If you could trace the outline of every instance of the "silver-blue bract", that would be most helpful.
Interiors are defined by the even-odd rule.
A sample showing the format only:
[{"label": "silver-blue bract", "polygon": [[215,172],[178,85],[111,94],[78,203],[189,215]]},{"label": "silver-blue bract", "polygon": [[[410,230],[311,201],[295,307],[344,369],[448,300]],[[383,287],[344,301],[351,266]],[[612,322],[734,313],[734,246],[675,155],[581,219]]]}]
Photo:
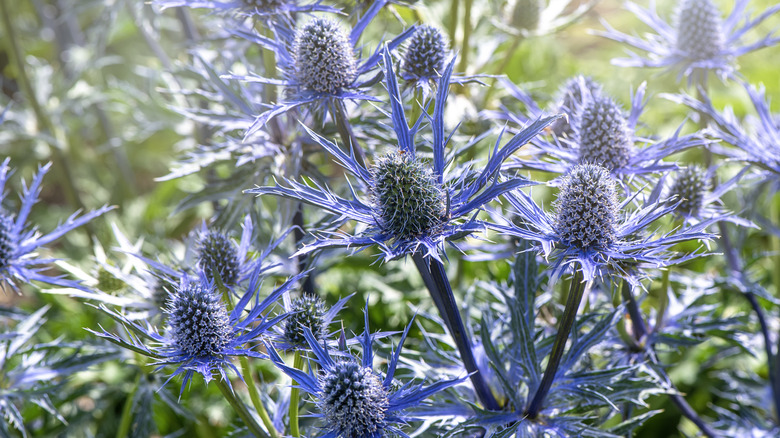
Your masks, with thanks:
[{"label": "silver-blue bract", "polygon": [[[397,435],[406,436],[401,429],[423,413],[415,414],[413,409],[431,405],[425,400],[438,392],[464,381],[466,377],[442,380],[427,386],[414,381],[400,382],[396,377],[396,371],[399,365],[404,342],[411,327],[411,323],[404,331],[398,346],[388,359],[384,376],[373,369],[374,357],[373,343],[378,335],[369,333],[368,312],[366,308],[365,330],[357,339],[362,351],[362,358],[357,358],[349,350],[332,354],[327,347],[322,345],[307,328],[304,334],[318,367],[310,367],[308,373],[288,366],[272,347],[268,347],[269,354],[276,366],[296,382],[300,388],[311,395],[319,410],[312,415],[321,418],[322,438],[346,437],[351,438],[378,438]],[[320,368],[318,373],[312,369]]]},{"label": "silver-blue bract", "polygon": [[[671,246],[684,241],[707,240],[713,238],[705,229],[721,218],[710,218],[691,225],[686,225],[662,235],[655,235],[648,229],[654,221],[674,211],[678,203],[661,198],[663,184],[658,184],[639,207],[629,211],[628,207],[637,202],[640,192],[631,193],[622,203],[617,204],[612,187],[616,184],[606,169],[593,165],[576,165],[565,178],[557,203],[558,208],[555,214],[547,213],[535,203],[531,196],[519,190],[504,195],[519,217],[518,224],[506,221],[502,225],[488,224],[501,232],[538,243],[542,252],[551,262],[554,276],[561,276],[571,264],[572,269],[581,269],[585,282],[609,274],[624,278],[636,286],[645,273],[636,267],[643,265],[658,268],[672,265],[700,256],[700,252],[679,255],[670,252]],[[501,215],[493,215],[497,222],[501,221]]]},{"label": "silver-blue bract", "polygon": [[[85,289],[79,282],[45,274],[48,265],[58,259],[39,258],[36,250],[58,239],[70,231],[109,211],[112,207],[104,206],[99,209],[80,216],[77,211],[49,233],[41,234],[36,227],[26,224],[30,211],[40,195],[42,180],[52,165],[50,163],[39,168],[29,187],[24,186],[21,196],[21,204],[16,215],[0,207],[0,287],[6,285],[19,292],[19,285],[36,281],[62,287]],[[13,172],[10,167],[10,158],[6,158],[0,165],[0,204],[5,205],[6,196],[5,185]]]},{"label": "silver-blue bract", "polygon": [[[275,186],[251,189],[245,192],[259,195],[271,194],[306,202],[333,213],[342,219],[354,221],[368,225],[368,229],[355,235],[334,232],[329,236],[322,230],[315,241],[298,252],[307,253],[323,248],[332,247],[360,248],[376,244],[388,260],[416,253],[440,260],[446,239],[483,230],[485,225],[474,218],[474,213],[509,190],[533,184],[524,178],[512,178],[502,182],[496,179],[501,165],[507,158],[550,124],[556,117],[541,118],[532,122],[500,148],[502,138],[497,140],[493,153],[484,167],[478,171],[472,169],[471,164],[446,166],[458,157],[446,151],[449,138],[444,131],[444,112],[454,61],[450,62],[438,81],[433,116],[424,112],[410,127],[404,109],[390,51],[384,53],[386,82],[390,100],[392,124],[396,135],[397,149],[393,148],[389,155],[378,159],[373,171],[364,167],[335,144],[304,127],[314,140],[329,152],[358,181],[350,187],[356,187],[363,192],[361,197],[352,189],[351,199],[340,197],[324,186],[289,180]],[[417,138],[423,120],[431,118],[433,160],[429,163],[417,157]],[[402,170],[402,175],[394,175],[380,169],[393,165],[397,171]],[[423,197],[414,199],[411,195]]]},{"label": "silver-blue bract", "polygon": [[630,58],[613,59],[614,64],[626,67],[648,67],[663,68],[677,72],[677,79],[687,78],[688,83],[705,83],[707,72],[712,72],[724,79],[736,77],[735,58],[756,50],[776,44],[780,39],[772,32],[752,42],[745,41],[752,30],[768,18],[780,10],[780,5],[774,5],[755,17],[751,17],[748,8],[749,0],[737,0],[733,10],[725,19],[721,20],[720,12],[711,0],[686,0],[679,3],[676,20],[671,24],[663,20],[653,8],[646,9],[628,1],[625,6],[656,33],[647,33],[645,38],[620,32],[603,22],[606,30],[597,34],[625,44],[646,53],[646,57],[630,51]]}]

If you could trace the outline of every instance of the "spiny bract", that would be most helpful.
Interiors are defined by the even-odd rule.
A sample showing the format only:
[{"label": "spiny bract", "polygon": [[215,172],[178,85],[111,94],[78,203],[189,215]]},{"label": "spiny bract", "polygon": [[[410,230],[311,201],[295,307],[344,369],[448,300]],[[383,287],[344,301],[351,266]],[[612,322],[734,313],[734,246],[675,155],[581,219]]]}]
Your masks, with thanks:
[{"label": "spiny bract", "polygon": [[7,268],[14,254],[16,247],[12,234],[14,223],[11,218],[0,211],[0,271]]},{"label": "spiny bract", "polygon": [[615,187],[615,182],[608,170],[601,166],[589,164],[582,164],[576,166],[564,177],[556,203],[558,212],[555,225],[556,231],[564,243],[582,249],[595,247],[605,248],[616,240],[616,232],[615,228],[618,211],[618,202]]},{"label": "spiny bract", "polygon": [[695,59],[709,59],[721,52],[724,46],[724,39],[722,22],[720,12],[716,5],[710,0],[684,0],[679,6],[677,21],[677,27],[676,48],[686,56]]},{"label": "spiny bract", "polygon": [[633,135],[621,108],[613,99],[607,96],[596,96],[587,101],[578,117],[578,141],[580,153],[579,163],[599,164],[611,170],[621,168],[627,165],[630,159],[633,145]]},{"label": "spiny bract", "polygon": [[442,190],[428,164],[413,157],[408,153],[395,151],[380,158],[372,169],[374,184],[372,192],[373,202],[377,210],[383,230],[391,234],[394,238],[403,239],[414,238],[431,233],[441,224],[446,213],[446,205]]},{"label": "spiny bract", "polygon": [[171,298],[167,312],[169,316],[170,334],[176,345],[186,353],[195,357],[215,356],[221,354],[224,348],[233,339],[233,333],[229,321],[229,317],[226,307],[214,289],[207,289],[198,283],[191,283],[175,291]]},{"label": "spiny bract", "polygon": [[550,126],[555,135],[559,137],[565,135],[569,137],[573,137],[573,128],[576,124],[577,111],[588,96],[598,96],[602,91],[602,86],[590,77],[579,75],[568,79],[558,91],[559,97],[559,102],[558,112],[565,113],[569,119],[563,118],[558,119]]},{"label": "spiny bract", "polygon": [[304,327],[309,328],[316,339],[321,342],[327,337],[327,327],[325,323],[324,318],[326,311],[325,304],[319,296],[307,294],[304,295],[294,300],[291,305],[290,314],[285,320],[284,325],[284,335],[287,341],[292,345],[299,345],[305,343],[304,331]]},{"label": "spiny bract", "polygon": [[297,32],[294,45],[294,52],[296,76],[299,83],[304,89],[323,93],[336,94],[354,82],[357,74],[357,63],[354,50],[350,43],[348,35],[336,21],[323,18],[314,18],[306,24]]},{"label": "spiny bract", "polygon": [[341,437],[350,438],[382,437],[381,431],[386,421],[386,414],[389,404],[389,396],[380,379],[372,370],[352,361],[344,361],[335,363],[333,368],[320,375],[322,392],[320,398],[319,405],[325,421],[327,430],[337,432]]},{"label": "spiny bract", "polygon": [[409,74],[416,77],[436,77],[443,71],[447,47],[447,43],[443,34],[438,28],[428,25],[424,25],[417,28],[410,40],[408,44],[403,63],[404,70]]},{"label": "spiny bract", "polygon": [[703,206],[705,193],[708,189],[709,184],[705,170],[698,166],[693,165],[682,169],[678,172],[670,190],[670,195],[677,196],[676,200],[681,201],[676,210],[679,213],[692,216],[697,216]]},{"label": "spiny bract", "polygon": [[515,5],[512,11],[511,23],[512,27],[522,30],[534,30],[538,27],[542,11],[545,9],[545,0],[516,0]]},{"label": "spiny bract", "polygon": [[216,281],[216,274],[218,274],[221,282],[225,285],[234,285],[239,281],[240,268],[240,264],[236,248],[230,238],[219,232],[209,231],[200,238],[199,247],[199,262],[200,266],[209,278]]}]

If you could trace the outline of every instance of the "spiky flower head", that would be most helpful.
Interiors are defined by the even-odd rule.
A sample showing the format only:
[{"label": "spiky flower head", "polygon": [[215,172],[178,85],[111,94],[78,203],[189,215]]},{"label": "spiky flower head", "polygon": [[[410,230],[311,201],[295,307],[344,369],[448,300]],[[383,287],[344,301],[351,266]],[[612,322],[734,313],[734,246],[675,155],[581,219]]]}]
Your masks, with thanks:
[{"label": "spiky flower head", "polygon": [[328,329],[325,319],[326,307],[324,301],[317,295],[305,294],[291,302],[290,316],[284,321],[284,338],[292,345],[300,345],[305,343],[304,328],[308,328],[318,341],[323,341],[327,336]]},{"label": "spiky flower head", "polygon": [[441,30],[435,27],[427,25],[419,26],[410,39],[408,44],[403,62],[403,68],[408,75],[416,77],[436,77],[440,75],[444,68],[445,59],[448,46],[446,39]]},{"label": "spiky flower head", "polygon": [[412,156],[408,153],[398,150],[380,157],[371,171],[374,183],[372,191],[372,198],[384,231],[399,239],[406,239],[418,237],[430,233],[442,224],[446,211],[446,204],[443,191],[435,176],[427,163]]},{"label": "spiky flower head", "polygon": [[246,6],[254,9],[260,12],[272,12],[277,10],[287,2],[284,0],[243,0]]},{"label": "spiky flower head", "polygon": [[240,267],[240,263],[237,250],[230,238],[221,232],[213,231],[209,231],[200,237],[198,258],[201,267],[209,278],[216,280],[217,274],[221,282],[226,285],[234,285],[239,281]]},{"label": "spiky flower head", "polygon": [[599,165],[587,164],[581,164],[574,167],[563,179],[557,201],[557,215],[555,223],[555,229],[563,242],[581,249],[594,248],[605,248],[615,241],[618,210],[618,201],[615,187],[616,183],[607,169]]},{"label": "spiky flower head", "polygon": [[16,249],[16,244],[12,235],[12,231],[14,223],[11,217],[0,211],[0,271],[8,267]]},{"label": "spiky flower head", "polygon": [[386,422],[386,415],[389,405],[389,395],[380,378],[371,369],[351,360],[336,362],[333,367],[323,372],[320,376],[321,393],[318,402],[326,424],[327,429],[340,432],[340,436],[347,438],[371,438],[384,436],[383,430]]},{"label": "spiky flower head", "polygon": [[682,0],[678,12],[677,23],[676,48],[690,59],[708,59],[716,56],[723,51],[725,42],[720,10],[711,0]]},{"label": "spiky flower head", "polygon": [[627,165],[631,156],[633,144],[633,134],[619,104],[607,96],[595,96],[585,103],[581,112],[578,116],[578,140],[580,155],[579,159],[580,163],[599,164],[611,170],[621,168]]},{"label": "spiky flower head", "polygon": [[676,196],[680,202],[677,207],[676,213],[692,216],[697,216],[704,204],[704,200],[706,193],[709,188],[709,182],[707,179],[707,172],[702,168],[696,165],[692,165],[678,171],[676,177],[670,189],[670,195]]},{"label": "spiky flower head", "polygon": [[522,30],[534,30],[538,27],[542,11],[545,9],[545,0],[516,0],[515,5],[512,11],[511,22],[512,27]]},{"label": "spiky flower head", "polygon": [[562,118],[555,121],[551,126],[555,135],[559,137],[565,135],[572,138],[574,132],[575,118],[579,109],[589,96],[599,96],[602,92],[602,86],[590,77],[581,75],[578,75],[568,79],[558,91],[559,98],[559,102],[558,112],[564,113],[568,116],[569,120]]},{"label": "spiky flower head", "polygon": [[166,310],[170,329],[170,335],[179,349],[194,357],[205,357],[219,355],[234,337],[226,307],[212,283],[197,282],[183,283],[172,295]]},{"label": "spiky flower head", "polygon": [[304,89],[316,92],[336,94],[354,82],[357,74],[357,62],[354,50],[347,34],[338,23],[332,20],[318,17],[311,20],[297,31],[294,44],[295,75],[299,83]]}]

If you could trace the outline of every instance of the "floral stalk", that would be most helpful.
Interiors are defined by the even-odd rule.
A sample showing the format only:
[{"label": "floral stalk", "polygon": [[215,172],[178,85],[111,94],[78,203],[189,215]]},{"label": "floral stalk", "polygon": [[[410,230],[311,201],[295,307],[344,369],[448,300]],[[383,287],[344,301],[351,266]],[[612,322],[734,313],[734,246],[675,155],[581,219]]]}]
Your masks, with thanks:
[{"label": "floral stalk", "polygon": [[469,56],[470,40],[472,28],[471,22],[472,18],[472,10],[473,0],[465,0],[464,3],[463,34],[462,47],[459,69],[461,72],[465,72],[469,61]]},{"label": "floral stalk", "polygon": [[647,332],[646,326],[637,302],[633,295],[631,286],[628,282],[624,280],[621,287],[621,293],[626,305],[627,311],[631,319],[634,336],[639,345],[642,345]]},{"label": "floral stalk", "polygon": [[455,300],[453,292],[444,267],[442,263],[429,257],[425,258],[416,252],[413,256],[415,264],[423,279],[440,314],[444,320],[455,342],[467,372],[471,373],[470,378],[476,393],[485,408],[491,410],[496,410],[500,408],[489,386],[479,371],[464,325]]},{"label": "floral stalk", "polygon": [[144,373],[139,373],[139,375],[136,379],[133,389],[128,395],[126,399],[116,436],[118,438],[123,438],[128,437],[132,421],[133,414],[132,410],[133,406],[133,400],[139,388],[141,378]]},{"label": "floral stalk", "polygon": [[[301,436],[299,428],[299,424],[298,420],[299,416],[299,407],[300,389],[297,382],[293,379],[291,390],[289,412],[289,420],[291,435],[296,438]],[[294,369],[303,371],[303,358],[300,351],[296,350],[294,354],[293,365]]]},{"label": "floral stalk", "polygon": [[526,410],[527,417],[533,419],[537,417],[541,409],[545,398],[549,392],[555,377],[563,355],[565,346],[575,322],[576,316],[579,306],[584,294],[586,284],[583,280],[583,275],[582,270],[577,270],[574,277],[571,282],[571,286],[565,307],[553,345],[551,354],[541,382]]},{"label": "floral stalk", "polygon": [[217,385],[224,397],[230,404],[254,436],[261,437],[267,437],[269,436],[256,421],[247,407],[236,395],[226,380],[219,378],[215,379]]},{"label": "floral stalk", "polygon": [[366,166],[366,159],[365,154],[361,147],[360,147],[349,120],[344,103],[340,100],[335,100],[331,106],[331,114],[335,123],[340,136],[345,145],[358,163],[365,168]]},{"label": "floral stalk", "polygon": [[259,392],[255,384],[252,372],[247,358],[242,356],[243,357],[238,358],[242,368],[243,376],[246,381],[247,386],[251,401],[266,428],[269,432],[272,438],[278,438],[279,434],[273,425],[271,418],[260,398]]},{"label": "floral stalk", "polygon": [[454,42],[456,37],[460,0],[451,0],[450,11],[450,18],[447,26],[447,30],[450,41]]}]

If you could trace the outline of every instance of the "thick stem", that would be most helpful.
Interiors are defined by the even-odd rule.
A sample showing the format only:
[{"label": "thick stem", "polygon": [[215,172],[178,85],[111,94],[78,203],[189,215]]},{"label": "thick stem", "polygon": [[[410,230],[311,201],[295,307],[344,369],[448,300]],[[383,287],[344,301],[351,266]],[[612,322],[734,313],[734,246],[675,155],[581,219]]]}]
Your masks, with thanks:
[{"label": "thick stem", "polygon": [[338,99],[334,99],[331,106],[331,114],[341,138],[345,145],[361,166],[366,167],[366,159],[365,154],[358,142],[348,118],[344,102]]},{"label": "thick stem", "polygon": [[228,385],[227,380],[223,380],[221,377],[217,377],[215,380],[218,387],[225,398],[230,404],[242,420],[252,434],[258,437],[267,437],[269,436],[256,421],[247,407],[236,395],[233,391],[232,387]]},{"label": "thick stem", "polygon": [[243,376],[245,380],[252,403],[259,415],[264,425],[269,432],[272,438],[278,438],[279,434],[273,425],[271,418],[262,402],[258,389],[254,382],[254,378],[249,363],[247,356],[240,356],[239,361],[241,365]]},{"label": "thick stem", "polygon": [[461,0],[451,0],[450,15],[447,27],[447,31],[449,36],[450,41],[454,44],[456,37],[458,18],[459,6]]},{"label": "thick stem", "polygon": [[[299,428],[299,424],[298,420],[299,416],[299,408],[300,388],[297,387],[297,382],[293,379],[291,391],[289,410],[289,420],[291,435],[292,436],[297,438],[301,436]],[[304,366],[303,358],[300,352],[296,350],[294,354],[293,367],[298,370],[303,370],[303,364]]]},{"label": "thick stem", "polygon": [[637,302],[633,295],[633,292],[630,284],[624,280],[622,284],[621,291],[622,296],[626,304],[627,311],[631,319],[634,337],[641,347],[644,343],[644,339],[647,333],[646,326]]},{"label": "thick stem", "polygon": [[581,270],[577,270],[573,279],[565,307],[553,345],[549,360],[541,382],[527,408],[525,413],[527,417],[532,419],[537,417],[542,407],[545,398],[548,394],[557,373],[558,368],[563,357],[564,349],[567,341],[573,328],[579,306],[584,294],[585,284]]},{"label": "thick stem", "polygon": [[440,261],[415,253],[413,259],[433,300],[446,324],[455,342],[466,370],[470,374],[470,378],[478,398],[486,409],[499,411],[500,407],[477,365],[472,349],[472,345],[468,338],[453,292],[444,267]]},{"label": "thick stem", "polygon": [[465,0],[464,3],[463,32],[462,49],[460,55],[459,71],[465,73],[468,66],[470,46],[470,39],[472,31],[471,23],[472,19],[471,15],[472,11],[473,0]]},{"label": "thick stem", "polygon": [[[296,211],[292,219],[292,224],[296,227],[293,233],[296,245],[296,248],[300,248],[304,237],[304,226],[303,203],[298,203]],[[302,283],[302,289],[304,293],[313,296],[317,294],[314,284],[313,275],[313,270],[305,278]],[[307,269],[308,261],[308,256],[304,255],[297,256],[298,272],[302,272]]]},{"label": "thick stem", "polygon": [[684,397],[678,393],[669,395],[673,402],[678,408],[682,414],[697,426],[703,434],[711,438],[715,438],[721,436],[700,418],[692,407],[688,404]]},{"label": "thick stem", "polygon": [[132,391],[128,395],[126,399],[116,436],[118,438],[125,438],[130,436],[130,430],[132,422],[132,413],[133,401],[139,388],[141,379],[143,375],[143,371],[139,369],[139,374],[136,380]]}]

